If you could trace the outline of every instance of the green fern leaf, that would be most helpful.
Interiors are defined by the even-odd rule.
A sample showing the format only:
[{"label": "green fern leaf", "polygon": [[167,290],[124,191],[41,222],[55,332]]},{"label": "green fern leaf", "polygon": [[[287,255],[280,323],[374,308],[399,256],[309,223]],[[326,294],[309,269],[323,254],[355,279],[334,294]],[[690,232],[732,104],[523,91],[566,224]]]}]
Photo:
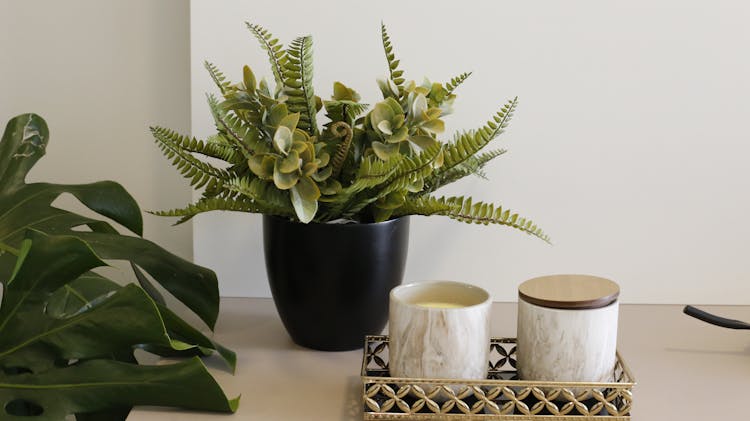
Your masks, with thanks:
[{"label": "green fern leaf", "polygon": [[246,22],[247,27],[257,39],[262,47],[267,53],[277,87],[277,91],[281,89],[284,85],[283,68],[287,61],[286,53],[278,39],[274,38],[271,33],[259,25],[253,24]]},{"label": "green fern leaf", "polygon": [[351,204],[367,198],[368,196],[364,192],[386,182],[393,177],[404,157],[399,155],[387,161],[382,161],[374,155],[370,155],[362,160],[358,169],[357,174],[352,184],[346,187],[327,202],[326,209],[321,212],[320,219],[323,220],[340,217]]},{"label": "green fern leaf", "polygon": [[425,216],[436,215],[444,215],[452,211],[456,211],[460,209],[460,207],[452,203],[447,203],[443,198],[439,199],[432,196],[422,196],[424,197],[412,198],[407,198],[406,202],[400,207],[394,210],[393,216],[395,217],[407,215],[421,215]]},{"label": "green fern leaf", "polygon": [[199,146],[189,151],[224,161],[234,165],[238,165],[246,161],[242,157],[233,147],[230,141],[223,134],[215,134],[207,138],[203,146]]},{"label": "green fern leaf", "polygon": [[457,87],[461,84],[470,76],[471,76],[472,72],[465,72],[453,78],[445,84],[446,93],[445,95],[447,96],[453,93]]},{"label": "green fern leaf", "polygon": [[410,191],[413,185],[420,183],[433,171],[436,161],[440,155],[442,150],[442,146],[436,145],[425,149],[419,155],[413,156],[405,157],[399,162],[389,178],[387,179],[382,188],[375,189],[372,193],[367,195],[347,204],[342,213],[347,217],[355,215],[374,202],[391,194],[397,192],[406,192]]},{"label": "green fern leaf", "polygon": [[332,100],[330,101],[323,101],[323,104],[326,110],[326,115],[331,121],[333,123],[341,121],[345,122],[351,126],[353,126],[355,121],[358,117],[366,112],[369,106],[368,104],[363,104],[351,101],[342,101]]},{"label": "green fern leaf", "polygon": [[[511,227],[550,243],[550,238],[538,227],[532,221],[499,206],[482,202],[473,202],[471,198],[460,196],[435,199],[428,197],[422,198],[412,201],[408,200],[403,207],[410,207],[417,214],[425,213],[443,215],[462,222],[487,225],[492,224],[503,225]],[[451,208],[442,212],[437,208],[444,205]],[[396,213],[405,212],[397,208]]]},{"label": "green fern leaf", "polygon": [[217,210],[256,213],[268,213],[273,214],[270,210],[248,200],[211,197],[213,198],[204,198],[183,208],[175,209],[164,211],[148,211],[153,215],[169,217],[181,217],[174,225],[178,225],[188,221],[198,214]]},{"label": "green fern leaf", "polygon": [[272,211],[274,215],[294,216],[295,213],[291,203],[288,191],[278,189],[271,183],[255,178],[244,176],[231,179],[225,185],[227,190],[238,193],[250,200],[259,206]]},{"label": "green fern leaf", "polygon": [[388,66],[390,80],[398,87],[399,93],[399,99],[403,96],[405,79],[403,76],[403,71],[398,68],[400,60],[397,60],[385,25],[381,21],[381,36],[387,62]]},{"label": "green fern leaf", "polygon": [[224,96],[225,100],[218,105],[220,109],[233,112],[235,116],[241,119],[248,129],[254,131],[258,138],[270,144],[273,135],[264,130],[263,118],[266,109],[261,103],[260,99],[256,95],[252,95],[245,91],[235,91]]},{"label": "green fern leaf", "polygon": [[469,161],[482,149],[494,139],[500,135],[508,125],[512,117],[518,102],[516,97],[508,102],[484,126],[476,130],[466,132],[458,133],[452,143],[445,146],[444,155],[444,164],[430,176],[425,182],[429,186],[434,186],[440,183],[440,178],[442,177],[452,169]]},{"label": "green fern leaf", "polygon": [[353,135],[352,128],[346,123],[342,121],[334,122],[330,127],[331,133],[337,138],[343,139],[339,142],[332,160],[332,174],[334,178],[338,179],[342,170],[343,166],[348,155]]},{"label": "green fern leaf", "polygon": [[235,149],[247,159],[256,153],[265,153],[270,151],[270,144],[264,141],[262,133],[254,126],[246,124],[238,117],[224,110],[213,95],[208,95],[208,104],[214,118],[217,129],[227,139],[232,143]]},{"label": "green fern leaf", "polygon": [[287,59],[282,68],[285,88],[283,92],[288,98],[286,102],[290,113],[300,112],[298,127],[317,137],[318,129],[316,121],[317,106],[312,82],[313,76],[313,60],[312,39],[311,35],[295,39],[286,51]]},{"label": "green fern leaf", "polygon": [[210,76],[222,94],[225,94],[227,90],[230,86],[230,84],[227,80],[226,76],[213,64],[207,61],[204,61],[204,66],[208,72]]},{"label": "green fern leaf", "polygon": [[160,127],[151,127],[150,129],[158,146],[166,157],[171,160],[173,164],[184,177],[190,180],[190,185],[197,189],[206,186],[207,189],[214,189],[225,182],[223,181],[228,178],[228,173],[196,158],[188,150],[189,148],[196,145],[198,141],[181,135],[171,130]]},{"label": "green fern leaf", "polygon": [[373,154],[362,160],[355,179],[353,183],[342,191],[339,195],[344,196],[348,194],[357,193],[366,189],[374,187],[384,183],[393,177],[405,156],[400,155],[396,156],[388,161],[382,161]]},{"label": "green fern leaf", "polygon": [[493,159],[507,152],[505,149],[497,149],[472,156],[462,163],[451,168],[445,171],[438,169],[439,173],[430,178],[426,183],[424,190],[417,195],[422,195],[431,193],[446,185],[450,184],[470,175],[475,175],[485,179],[487,178],[482,171],[485,165]]}]

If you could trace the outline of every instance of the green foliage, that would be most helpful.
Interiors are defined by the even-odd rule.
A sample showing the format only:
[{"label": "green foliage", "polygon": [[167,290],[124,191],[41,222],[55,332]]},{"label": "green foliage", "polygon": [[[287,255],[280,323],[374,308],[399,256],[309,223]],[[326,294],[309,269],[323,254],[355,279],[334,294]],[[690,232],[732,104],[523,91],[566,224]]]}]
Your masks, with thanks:
[{"label": "green foliage", "polygon": [[381,89],[385,97],[392,95],[397,96],[398,100],[403,95],[405,78],[403,76],[403,71],[398,68],[400,61],[396,59],[390,39],[385,24],[381,22],[381,37],[388,66],[389,76],[388,82],[379,83]]},{"label": "green foliage", "polygon": [[284,85],[283,94],[287,96],[286,103],[291,113],[300,113],[298,126],[312,135],[318,135],[318,129],[316,121],[317,108],[312,81],[313,75],[312,36],[296,38],[287,49],[287,60],[283,67]]},{"label": "green foliage", "polygon": [[494,224],[509,226],[534,236],[546,242],[550,241],[547,235],[531,221],[509,210],[495,205],[482,202],[473,202],[471,198],[457,197],[447,197],[435,198],[431,196],[424,196],[411,201],[406,205],[396,210],[395,215],[399,216],[407,214],[428,215],[443,215],[462,222],[487,225]]},{"label": "green foliage", "polygon": [[453,78],[445,84],[445,89],[448,95],[453,94],[456,88],[466,80],[473,72],[465,72]]},{"label": "green foliage", "polygon": [[[180,136],[166,129],[152,128],[155,139],[165,154],[196,189],[205,186],[202,196],[196,203],[181,209],[156,213],[160,215],[180,217],[179,224],[200,213],[215,210],[232,210],[283,216],[306,223],[346,219],[358,222],[382,221],[395,216],[414,214],[447,216],[463,222],[507,225],[547,240],[542,232],[517,216],[513,219],[495,215],[495,206],[482,204],[463,210],[465,203],[458,198],[436,199],[429,195],[442,187],[470,175],[485,177],[483,169],[486,164],[504,153],[504,149],[484,150],[507,127],[517,105],[517,99],[509,100],[482,128],[456,133],[451,141],[444,141],[445,117],[451,113],[456,89],[470,77],[470,72],[459,74],[445,83],[407,81],[385,26],[381,24],[381,37],[387,65],[387,79],[377,81],[384,98],[371,106],[361,103],[358,92],[340,82],[334,82],[331,99],[322,100],[314,94],[312,40],[310,36],[298,37],[286,48],[262,26],[247,23],[248,27],[267,54],[276,85],[273,90],[245,66],[242,82],[231,84],[216,67],[210,64],[206,66],[222,97],[208,96],[218,133],[204,142]],[[210,156],[227,162],[219,168],[193,158],[198,155]],[[323,107],[328,121],[318,128],[318,113]]]},{"label": "green foliage", "polygon": [[[45,153],[49,137],[47,124],[36,114],[27,114],[11,119],[0,142],[0,281],[3,291],[0,307],[0,419],[13,419],[42,411],[35,419],[42,421],[63,419],[70,414],[81,420],[124,420],[133,405],[165,405],[204,410],[232,412],[237,402],[228,400],[198,359],[170,366],[151,367],[138,365],[133,353],[137,347],[160,355],[203,355],[216,351],[233,370],[235,362],[234,353],[214,342],[168,309],[156,283],[184,304],[213,329],[218,313],[218,285],[214,272],[183,260],[142,237],[142,221],[140,209],[131,196],[117,183],[106,181],[81,185],[64,185],[45,183],[26,183],[26,175]],[[167,132],[157,132],[176,146],[169,152],[187,175],[193,180],[201,167],[187,152],[209,151],[208,145]],[[108,260],[129,261],[140,285],[122,286],[92,271]],[[136,235],[122,235],[107,221],[84,216],[53,206],[53,202],[63,193],[69,193],[92,211],[126,228]],[[202,178],[193,182],[207,185]]]}]

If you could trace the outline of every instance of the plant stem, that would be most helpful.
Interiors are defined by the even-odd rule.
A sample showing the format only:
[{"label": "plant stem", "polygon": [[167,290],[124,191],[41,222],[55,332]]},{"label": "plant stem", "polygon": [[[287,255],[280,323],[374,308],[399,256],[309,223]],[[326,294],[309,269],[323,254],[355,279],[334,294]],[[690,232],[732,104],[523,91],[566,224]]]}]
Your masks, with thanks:
[{"label": "plant stem", "polygon": [[4,251],[9,252],[9,253],[15,255],[13,256],[18,256],[20,252],[20,250],[10,246],[2,242],[0,242],[0,251]]}]

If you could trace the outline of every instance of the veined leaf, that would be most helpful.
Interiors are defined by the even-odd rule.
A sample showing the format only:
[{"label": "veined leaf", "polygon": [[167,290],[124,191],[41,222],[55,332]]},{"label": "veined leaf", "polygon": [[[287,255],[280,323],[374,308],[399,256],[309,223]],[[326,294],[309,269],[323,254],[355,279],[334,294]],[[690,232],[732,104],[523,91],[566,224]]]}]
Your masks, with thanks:
[{"label": "veined leaf", "polygon": [[[37,421],[59,421],[72,414],[100,411],[111,408],[129,407],[135,405],[170,406],[194,410],[232,412],[237,409],[239,398],[228,400],[199,359],[194,358],[177,364],[153,366],[129,364],[110,360],[96,360],[82,362],[69,367],[52,369],[40,374],[7,375],[0,372],[0,404],[5,409],[10,402],[29,402],[44,410],[40,415],[33,417],[17,417],[23,419],[32,418]],[[5,420],[12,415],[4,415]]]},{"label": "veined leaf", "polygon": [[398,90],[399,99],[404,95],[404,83],[403,72],[398,67],[400,60],[397,61],[385,24],[381,22],[381,36],[388,67],[390,79],[397,88]]},{"label": "veined leaf", "polygon": [[253,34],[259,42],[261,46],[267,53],[277,87],[278,90],[284,85],[283,68],[287,61],[286,53],[277,39],[273,37],[271,33],[259,25],[253,24],[246,22],[246,26]]},{"label": "veined leaf", "polygon": [[[43,412],[39,420],[59,420],[72,413],[88,413],[80,419],[122,419],[137,399],[119,401],[113,408],[97,386],[89,385],[86,394],[94,398],[76,401],[82,407],[59,413],[49,400],[42,400],[36,386],[42,379],[73,368],[57,368],[59,364],[79,360],[104,359],[109,363],[132,365],[135,372],[142,373],[133,356],[133,347],[146,346],[183,351],[191,349],[216,350],[232,365],[232,352],[176,323],[174,314],[168,313],[169,325],[165,326],[160,309],[145,290],[135,285],[120,287],[89,269],[106,264],[101,260],[106,258],[129,260],[141,282],[157,300],[161,295],[138,268],[138,265],[212,327],[218,313],[218,291],[215,273],[183,260],[141,237],[121,235],[108,222],[76,214],[51,205],[61,194],[69,193],[94,212],[120,224],[140,236],[143,228],[140,209],[131,196],[116,182],[101,182],[73,186],[44,183],[25,184],[26,175],[43,154],[49,138],[47,126],[39,116],[27,113],[10,120],[0,143],[0,278],[3,285],[3,300],[0,306],[0,368],[18,367],[34,374],[13,376],[10,382],[5,374],[0,374],[0,419],[19,414],[14,412],[28,403],[40,406]],[[211,408],[202,409],[226,410],[230,405],[214,382],[214,388],[204,392],[222,395],[222,399],[209,399]],[[112,372],[99,372],[103,381],[116,383],[124,379]],[[50,395],[64,403],[68,397],[66,390],[54,388]],[[183,139],[176,148],[191,148],[197,146],[194,142]],[[198,374],[199,382],[213,382],[209,374]],[[193,407],[194,403],[186,400],[176,406]],[[24,390],[32,390],[37,398],[26,397]],[[170,405],[170,399],[161,399],[163,404]],[[97,399],[95,393],[102,393],[102,399]],[[143,399],[160,400],[155,396]]]},{"label": "veined leaf", "polygon": [[300,119],[297,126],[313,136],[319,135],[316,119],[317,107],[316,100],[312,83],[313,71],[312,36],[298,37],[291,43],[286,52],[288,59],[282,69],[285,87],[284,92],[288,97],[287,102],[290,113],[300,113]]}]

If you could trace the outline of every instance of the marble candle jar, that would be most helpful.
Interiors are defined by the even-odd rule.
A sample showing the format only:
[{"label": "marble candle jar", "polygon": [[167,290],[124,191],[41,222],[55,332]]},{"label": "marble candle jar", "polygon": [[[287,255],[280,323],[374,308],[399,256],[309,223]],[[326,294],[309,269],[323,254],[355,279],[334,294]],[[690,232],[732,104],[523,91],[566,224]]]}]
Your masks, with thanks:
[{"label": "marble candle jar", "polygon": [[519,286],[517,348],[517,365],[519,377],[524,380],[591,382],[613,382],[614,378],[618,316],[618,302],[619,288],[617,284],[607,279],[584,275],[556,275],[530,279]]},{"label": "marble candle jar", "polygon": [[389,360],[390,376],[397,377],[443,379],[485,379],[487,375],[490,333],[489,329],[490,295],[483,289],[467,284],[448,281],[437,281],[408,284],[394,288],[390,295],[389,334]]}]

